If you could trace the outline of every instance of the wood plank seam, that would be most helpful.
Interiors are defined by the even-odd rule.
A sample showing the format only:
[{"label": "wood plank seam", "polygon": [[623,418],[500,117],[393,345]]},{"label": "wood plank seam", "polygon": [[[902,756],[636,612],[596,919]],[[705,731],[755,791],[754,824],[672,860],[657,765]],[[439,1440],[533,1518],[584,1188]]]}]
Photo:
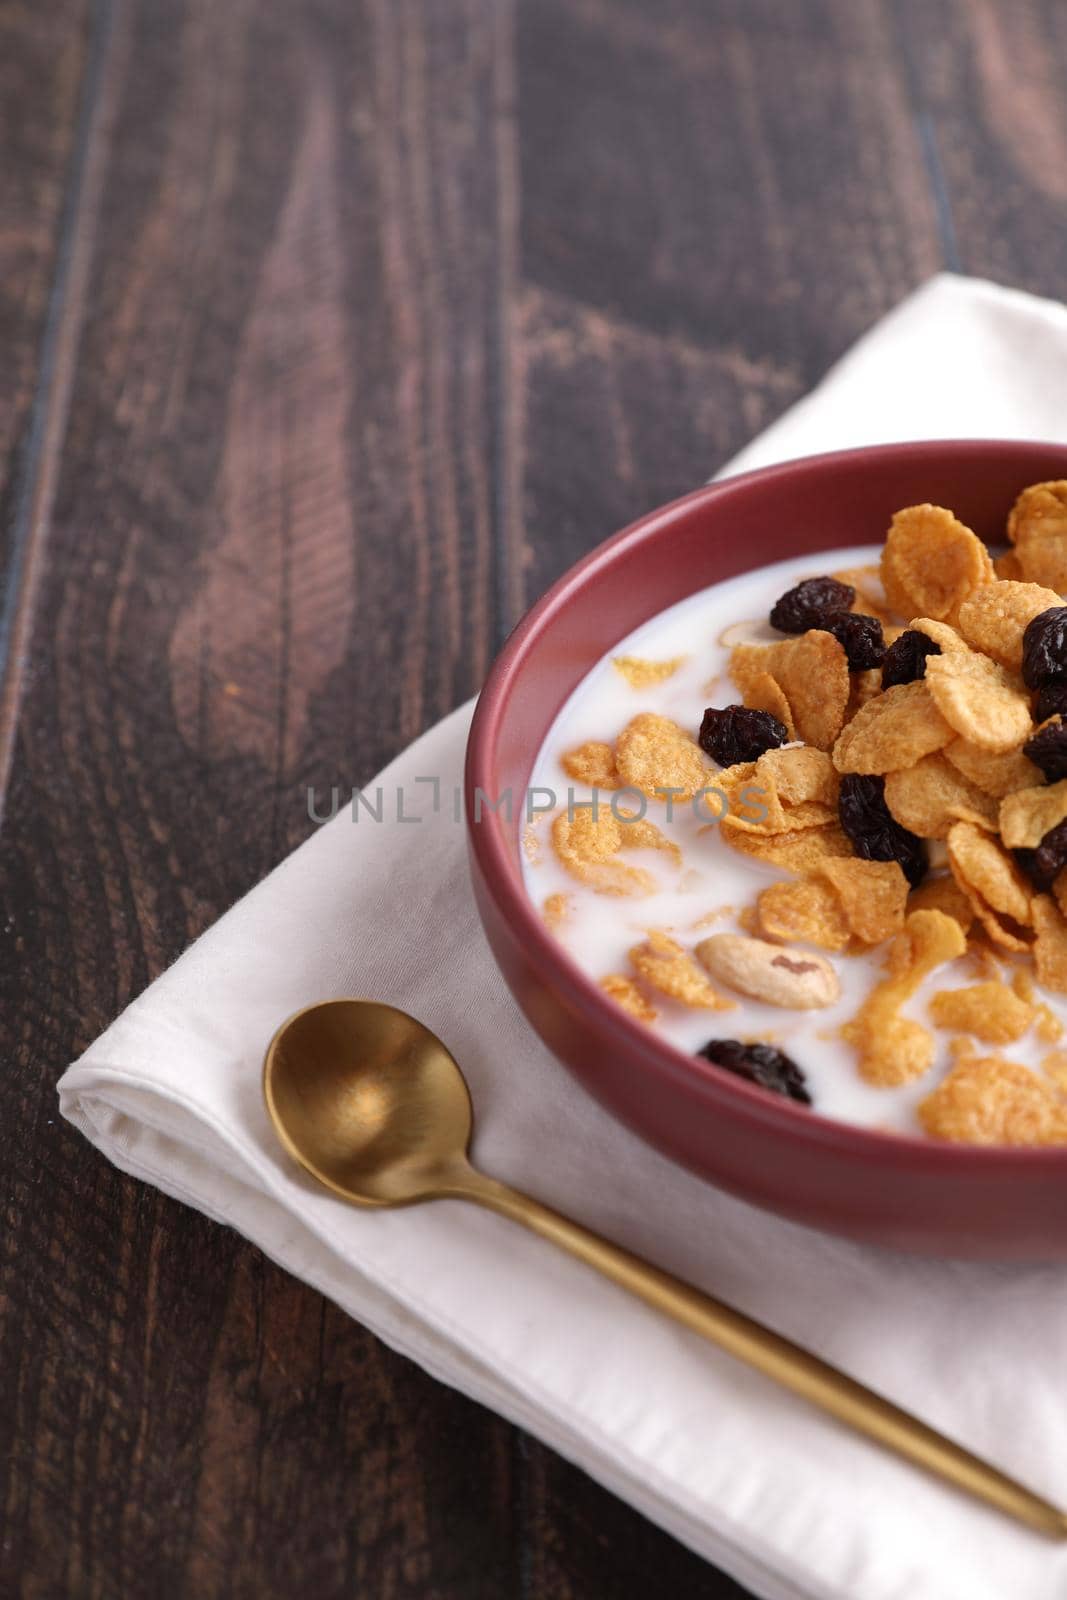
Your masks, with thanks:
[{"label": "wood plank seam", "polygon": [[30,652],[37,591],[42,573],[84,316],[95,229],[95,216],[101,190],[121,74],[114,69],[123,38],[123,0],[95,0],[89,26],[89,41],[67,185],[59,220],[55,270],[42,337],[36,391],[31,405],[25,443],[14,486],[10,566],[0,608],[0,826],[2,818]]}]

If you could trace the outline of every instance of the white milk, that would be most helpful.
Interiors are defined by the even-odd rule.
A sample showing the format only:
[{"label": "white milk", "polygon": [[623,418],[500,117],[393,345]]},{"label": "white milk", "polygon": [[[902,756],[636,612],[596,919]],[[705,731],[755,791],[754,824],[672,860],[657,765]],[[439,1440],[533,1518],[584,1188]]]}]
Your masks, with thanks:
[{"label": "white milk", "polygon": [[[729,649],[718,642],[725,628],[751,618],[754,638],[781,639],[765,622],[774,600],[803,578],[878,561],[880,547],[861,547],[793,558],[708,588],[659,614],[623,639],[585,677],[557,716],[534,765],[530,788],[551,790],[559,805],[535,818],[524,874],[529,895],[540,907],[553,892],[567,893],[572,910],[557,936],[578,966],[592,978],[632,973],[626,952],[652,929],[666,930],[688,949],[710,933],[740,931],[736,915],[769,883],[792,875],[731,850],[688,804],[676,804],[669,824],[664,802],[650,800],[646,815],[682,848],[683,865],[677,869],[661,851],[626,851],[625,863],[648,868],[661,888],[639,899],[598,895],[566,873],[551,847],[551,822],[569,800],[588,802],[592,791],[566,776],[558,757],[589,739],[612,742],[634,715],[648,710],[668,716],[696,736],[706,706],[739,703],[740,696],[728,673]],[[713,1037],[758,1037],[783,1048],[803,1069],[818,1113],[867,1126],[913,1134],[921,1132],[914,1109],[951,1067],[947,1033],[932,1028],[924,1002],[937,990],[981,981],[967,957],[937,969],[903,1010],[930,1027],[938,1046],[934,1065],[921,1079],[894,1089],[874,1087],[858,1076],[855,1051],[838,1034],[882,973],[886,945],[861,957],[829,956],[841,979],[842,996],[834,1006],[810,1013],[771,1007],[734,994],[717,981],[718,992],[738,1000],[736,1010],[716,1013],[691,1009],[657,994],[653,999],[659,1018],[651,1026],[684,1051],[694,1052]],[[611,663],[616,654],[663,660],[685,655],[686,662],[663,683],[634,689]],[[1036,1067],[1050,1048],[1032,1033],[1010,1048],[1012,1058]],[[1063,1002],[1043,994],[1062,1021],[1067,1018]],[[997,1054],[997,1048],[976,1043],[979,1054]]]}]

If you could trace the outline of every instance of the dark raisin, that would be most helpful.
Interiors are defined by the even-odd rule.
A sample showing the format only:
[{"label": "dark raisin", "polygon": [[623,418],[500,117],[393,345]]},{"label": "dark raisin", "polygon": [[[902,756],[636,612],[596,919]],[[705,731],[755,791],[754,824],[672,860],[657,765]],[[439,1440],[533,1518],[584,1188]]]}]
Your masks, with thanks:
[{"label": "dark raisin", "polygon": [[884,800],[884,778],[872,775],[846,774],[841,780],[839,800],[839,817],[843,828],[859,856],[866,860],[898,862],[912,887],[918,886],[929,868],[923,841],[895,821]]},{"label": "dark raisin", "polygon": [[941,647],[919,630],[907,629],[886,649],[882,670],[882,689],[915,681],[925,676],[927,657],[941,654]]},{"label": "dark raisin", "polygon": [[835,617],[828,617],[821,625],[824,630],[830,632],[842,645],[846,652],[849,672],[856,672],[876,668],[882,665],[885,654],[882,626],[879,620],[869,615],[843,612]]},{"label": "dark raisin", "polygon": [[1024,632],[1022,672],[1024,682],[1030,689],[1040,689],[1051,683],[1067,682],[1067,607],[1053,607],[1041,613],[1028,624]]},{"label": "dark raisin", "polygon": [[1039,690],[1035,698],[1033,715],[1036,722],[1040,723],[1055,715],[1067,716],[1067,682],[1046,685]]},{"label": "dark raisin", "polygon": [[1057,876],[1067,863],[1067,818],[1046,833],[1036,848],[1017,848],[1013,852],[1018,864],[1041,892],[1049,892]]},{"label": "dark raisin", "polygon": [[1054,782],[1067,777],[1067,726],[1062,717],[1058,717],[1039,729],[1023,746],[1023,752],[1042,772],[1048,782]]},{"label": "dark raisin", "polygon": [[805,1105],[812,1105],[804,1073],[788,1055],[766,1043],[747,1044],[731,1039],[712,1039],[698,1053],[701,1057],[760,1087]]},{"label": "dark raisin", "polygon": [[784,725],[770,713],[735,704],[722,708],[709,707],[705,710],[699,734],[700,747],[722,766],[728,767],[740,762],[753,762],[769,749],[776,748],[788,742],[789,734]]},{"label": "dark raisin", "polygon": [[770,611],[770,624],[780,631],[793,634],[803,633],[809,629],[824,627],[827,618],[849,610],[855,598],[855,588],[829,576],[821,576],[805,580],[781,596]]}]

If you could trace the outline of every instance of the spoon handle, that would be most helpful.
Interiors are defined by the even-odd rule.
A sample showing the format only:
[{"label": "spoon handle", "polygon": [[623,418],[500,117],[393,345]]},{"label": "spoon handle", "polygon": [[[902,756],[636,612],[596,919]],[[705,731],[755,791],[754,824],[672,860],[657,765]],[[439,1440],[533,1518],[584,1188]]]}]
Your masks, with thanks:
[{"label": "spoon handle", "polygon": [[522,1193],[474,1171],[456,1192],[508,1217],[561,1248],[669,1317],[879,1444],[1045,1535],[1067,1539],[1067,1514],[860,1383],[757,1322],[648,1263]]}]

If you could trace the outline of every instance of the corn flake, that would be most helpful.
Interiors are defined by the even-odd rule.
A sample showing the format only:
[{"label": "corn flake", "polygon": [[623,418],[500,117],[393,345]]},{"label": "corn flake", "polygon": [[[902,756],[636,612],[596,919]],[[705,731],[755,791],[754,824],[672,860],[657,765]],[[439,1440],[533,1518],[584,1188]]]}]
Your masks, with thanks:
[{"label": "corn flake", "polygon": [[629,722],[616,741],[615,762],[624,786],[636,788],[652,798],[667,798],[655,790],[675,789],[677,799],[689,799],[704,786],[708,765],[700,748],[679,725],[668,718],[654,713],[640,713]]},{"label": "corn flake", "polygon": [[802,941],[830,951],[840,951],[848,944],[850,928],[842,903],[830,884],[814,877],[773,883],[762,891],[757,900],[758,928],[765,936],[785,942]]},{"label": "corn flake", "polygon": [[923,634],[939,647],[940,653],[946,655],[967,653],[969,648],[955,627],[946,622],[940,621],[919,615],[908,623],[908,631],[916,631]]},{"label": "corn flake", "polygon": [[668,839],[649,821],[630,819],[620,821],[606,804],[594,807],[576,807],[571,815],[561,811],[552,824],[553,845],[562,864],[571,875],[590,886],[595,892],[614,896],[645,895],[655,891],[657,884],[652,874],[642,867],[633,866],[613,859],[621,850],[629,848],[652,848],[666,851],[677,865],[681,858],[678,846]]},{"label": "corn flake", "polygon": [[969,932],[976,917],[970,899],[950,875],[930,878],[909,894],[907,902],[907,911],[930,909],[938,910],[954,918],[959,924],[965,935]]},{"label": "corn flake", "polygon": [[993,980],[968,987],[938,991],[931,999],[929,1008],[931,1017],[937,1026],[959,1032],[969,1033],[986,1043],[1002,1045],[1016,1041],[1027,1031],[1034,1019],[1034,1008],[1003,982]]},{"label": "corn flake", "polygon": [[665,933],[652,931],[645,942],[630,949],[629,958],[638,975],[659,992],[689,1007],[712,1010],[732,1009],[736,1003],[719,995],[702,969],[678,942]]},{"label": "corn flake", "polygon": [[959,625],[962,636],[971,646],[1013,671],[1020,671],[1022,662],[1023,635],[1029,622],[1046,610],[1061,605],[1060,595],[1051,590],[1029,582],[997,581],[982,586],[963,602],[959,611]]},{"label": "corn flake", "polygon": [[733,817],[723,818],[720,828],[723,841],[738,852],[799,874],[806,874],[815,870],[824,860],[853,855],[853,846],[838,822],[832,822],[822,826],[794,829],[768,836],[738,828]]},{"label": "corn flake", "polygon": [[955,733],[978,747],[998,752],[1012,751],[1028,737],[1032,727],[1028,697],[1020,680],[997,663],[973,650],[927,658],[924,681],[940,712]]},{"label": "corn flake", "polygon": [[543,919],[550,930],[557,931],[569,918],[573,909],[572,897],[568,894],[561,892],[548,895],[543,903],[542,910]]},{"label": "corn flake", "polygon": [[997,753],[982,748],[964,739],[957,738],[945,747],[945,757],[970,782],[987,794],[998,799],[1019,789],[1033,786],[1043,781],[1040,769],[1026,757],[1020,749]]},{"label": "corn flake", "polygon": [[817,629],[770,645],[740,645],[732,651],[730,672],[749,705],[749,695],[761,674],[770,674],[786,697],[796,738],[819,749],[829,750],[843,726],[850,690],[847,656],[842,645],[831,634]]},{"label": "corn flake", "polygon": [[923,980],[938,965],[963,955],[967,942],[957,921],[936,910],[922,910],[908,914],[904,928],[895,938],[889,952],[886,975],[869,994],[854,1019],[841,1030],[844,1038],[859,1049],[859,1074],[877,1086],[895,1086],[922,1075],[933,1062],[935,1041],[927,1028],[898,1014],[901,1006],[913,995]]},{"label": "corn flake", "polygon": [[656,1019],[657,1012],[633,979],[624,975],[612,974],[600,979],[600,988],[627,1012],[639,1020],[650,1023]]},{"label": "corn flake", "polygon": [[685,655],[668,660],[656,661],[630,656],[612,657],[613,666],[633,688],[645,688],[662,682],[671,677],[686,660]]},{"label": "corn flake", "polygon": [[881,774],[907,767],[950,742],[954,732],[936,706],[923,679],[906,684],[893,686],[864,705],[838,738],[833,750],[833,762],[838,771],[846,773]]},{"label": "corn flake", "polygon": [[1038,895],[1033,899],[1032,914],[1036,936],[1033,948],[1033,956],[1038,980],[1045,988],[1057,993],[1067,994],[1067,922],[1052,898],[1046,895]]},{"label": "corn flake", "polygon": [[1055,1043],[1063,1037],[1064,1027],[1061,1021],[1047,1004],[1042,1002],[1035,1007],[1035,1032],[1042,1042]]},{"label": "corn flake", "polygon": [[1067,817],[1067,778],[1054,783],[1020,790],[1004,798],[1000,803],[999,824],[1002,840],[1008,848],[1036,848],[1046,833]]},{"label": "corn flake", "polygon": [[893,517],[881,557],[880,569],[888,604],[902,617],[928,616],[936,620],[954,620],[960,604],[979,586],[994,579],[991,559],[985,545],[948,510],[927,503],[903,509]]},{"label": "corn flake", "polygon": [[1061,595],[1067,588],[1067,479],[1030,486],[1022,492],[1009,515],[1008,530],[1023,576],[1031,582],[1043,585]]},{"label": "corn flake", "polygon": [[920,1102],[916,1112],[925,1131],[934,1138],[977,1145],[1045,1146],[1067,1143],[1067,1102],[1051,1084],[1022,1065],[996,1056],[961,1060],[932,1093]]},{"label": "corn flake", "polygon": [[884,798],[891,815],[905,828],[924,839],[945,839],[954,821],[966,820],[988,828],[996,825],[997,802],[966,780],[941,752],[934,752],[905,770],[886,774]]},{"label": "corn flake", "polygon": [[790,740],[797,738],[792,711],[783,689],[774,677],[768,672],[757,672],[752,675],[745,689],[743,697],[744,703],[748,708],[767,712],[775,717],[785,727]]},{"label": "corn flake", "polygon": [[830,885],[841,907],[850,933],[865,944],[876,944],[899,933],[904,922],[909,883],[897,862],[868,861],[857,858],[824,860],[816,869],[816,877]]},{"label": "corn flake", "polygon": [[[881,692],[881,668],[874,668],[851,674],[851,682],[849,700],[846,708],[845,725],[849,723],[861,707]],[[902,630],[892,629],[883,624],[883,638],[886,645],[892,642],[891,632],[897,637]]]},{"label": "corn flake", "polygon": [[853,612],[874,616],[883,623],[883,630],[895,624],[895,614],[890,610],[881,578],[880,570],[877,563],[856,568],[839,570],[831,575],[838,581],[849,585],[855,589],[855,598],[850,608]]},{"label": "corn flake", "polygon": [[958,885],[968,897],[975,913],[991,940],[1007,948],[1021,950],[1028,947],[1019,933],[1019,928],[1028,928],[1032,922],[1031,889],[1011,857],[998,841],[968,822],[958,822],[950,829],[947,842],[950,868]]},{"label": "corn flake", "polygon": [[816,803],[828,808],[836,815],[840,781],[830,756],[822,750],[806,746],[796,746],[768,750],[755,763],[756,782],[778,797],[786,809],[806,803]]},{"label": "corn flake", "polygon": [[1067,1091],[1067,1051],[1061,1050],[1055,1050],[1048,1053],[1042,1060],[1042,1069],[1046,1076],[1062,1091]]},{"label": "corn flake", "polygon": [[1007,581],[1023,581],[1023,570],[1017,554],[1013,548],[995,557],[993,564],[997,578]]},{"label": "corn flake", "polygon": [[610,744],[598,741],[589,741],[562,756],[561,763],[566,774],[576,782],[606,791],[616,789],[620,781],[615,762],[614,750]]}]

